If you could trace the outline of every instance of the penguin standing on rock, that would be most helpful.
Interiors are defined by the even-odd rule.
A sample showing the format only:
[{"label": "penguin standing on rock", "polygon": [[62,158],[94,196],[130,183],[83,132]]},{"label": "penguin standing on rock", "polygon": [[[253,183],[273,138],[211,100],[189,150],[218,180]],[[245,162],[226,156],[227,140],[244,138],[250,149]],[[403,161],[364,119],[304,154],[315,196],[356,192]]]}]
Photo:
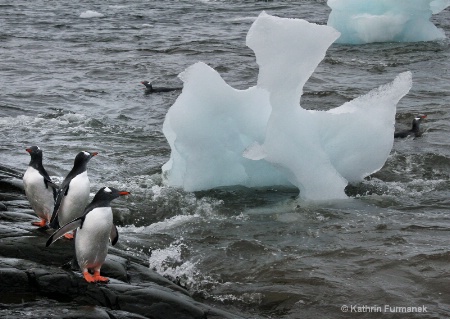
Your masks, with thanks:
[{"label": "penguin standing on rock", "polygon": [[[57,228],[61,225],[64,225],[81,216],[89,200],[90,188],[90,182],[87,173],[87,165],[91,158],[97,155],[97,152],[88,152],[84,151],[77,154],[74,161],[74,165],[72,169],[65,178],[57,195],[50,224],[51,228]],[[73,234],[66,234],[65,237],[69,239],[73,238]]]},{"label": "penguin standing on rock", "polygon": [[[100,270],[106,258],[108,249],[108,239],[114,246],[118,240],[118,232],[116,227],[113,223],[113,217],[110,202],[120,196],[131,194],[126,191],[120,191],[114,188],[102,187],[97,193],[90,204],[86,208],[82,216],[66,224],[54,233],[48,240],[46,244],[47,247],[67,232],[77,229],[75,237],[75,243],[76,259],[86,281],[91,282],[107,282],[109,279],[100,275]],[[92,275],[89,271],[94,271]]]},{"label": "penguin standing on rock", "polygon": [[53,210],[57,192],[58,186],[52,182],[42,163],[43,159],[43,151],[37,146],[31,146],[25,150],[30,154],[31,158],[29,165],[23,177],[24,188],[26,196],[29,201],[32,208],[36,214],[41,220],[38,222],[32,222],[32,225],[42,227],[46,227],[48,222],[50,221]]},{"label": "penguin standing on rock", "polygon": [[421,115],[419,116],[414,118],[412,122],[412,128],[409,130],[394,133],[394,138],[405,138],[409,136],[419,137],[423,134],[420,130],[420,123],[421,123],[423,119],[427,118],[427,115]]}]

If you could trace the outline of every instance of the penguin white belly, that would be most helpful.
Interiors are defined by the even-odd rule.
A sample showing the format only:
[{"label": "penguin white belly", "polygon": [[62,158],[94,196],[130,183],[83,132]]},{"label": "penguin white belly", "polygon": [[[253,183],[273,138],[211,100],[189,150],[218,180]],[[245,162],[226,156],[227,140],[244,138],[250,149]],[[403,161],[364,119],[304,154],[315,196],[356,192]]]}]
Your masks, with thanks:
[{"label": "penguin white belly", "polygon": [[94,209],[86,215],[85,219],[81,228],[78,227],[75,238],[75,247],[77,260],[82,272],[86,269],[97,268],[101,267],[105,260],[107,255],[110,232],[113,225],[113,219],[111,207],[100,207]]},{"label": "penguin white belly", "polygon": [[43,176],[33,167],[29,166],[25,173],[23,177],[24,189],[27,197],[29,201],[32,208],[38,216],[43,219],[49,220],[53,211],[54,203],[53,190],[50,186],[46,188]]},{"label": "penguin white belly", "polygon": [[62,226],[81,216],[89,201],[90,185],[89,179],[86,171],[73,178],[69,185],[69,189],[67,195],[63,198],[60,209],[58,213],[59,224]]}]

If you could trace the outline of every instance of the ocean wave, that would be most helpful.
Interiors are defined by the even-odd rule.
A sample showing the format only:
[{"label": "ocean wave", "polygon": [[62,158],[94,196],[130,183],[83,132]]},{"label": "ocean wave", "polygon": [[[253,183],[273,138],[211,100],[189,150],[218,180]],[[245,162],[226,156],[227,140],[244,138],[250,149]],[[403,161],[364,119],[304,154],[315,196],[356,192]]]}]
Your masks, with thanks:
[{"label": "ocean wave", "polygon": [[128,233],[144,233],[150,235],[156,233],[161,233],[167,230],[172,229],[176,227],[180,227],[185,224],[200,217],[197,215],[178,215],[173,217],[172,217],[160,222],[156,222],[151,224],[147,226],[141,226],[129,225],[124,227],[120,227],[120,229]]}]

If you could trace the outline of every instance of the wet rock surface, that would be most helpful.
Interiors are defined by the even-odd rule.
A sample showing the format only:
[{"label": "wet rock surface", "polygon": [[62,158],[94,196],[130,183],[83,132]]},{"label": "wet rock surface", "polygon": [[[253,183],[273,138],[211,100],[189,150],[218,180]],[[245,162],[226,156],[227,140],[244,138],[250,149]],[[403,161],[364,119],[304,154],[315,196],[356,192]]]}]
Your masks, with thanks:
[{"label": "wet rock surface", "polygon": [[44,247],[51,230],[38,229],[30,223],[38,219],[29,206],[21,186],[21,174],[12,168],[0,164],[0,318],[14,319],[19,318],[159,318],[163,319],[218,318],[243,318],[242,316],[215,308],[194,299],[188,291],[149,269],[144,260],[129,255],[119,248],[110,247],[107,259],[102,268],[102,275],[110,277],[108,284],[88,283],[84,280],[74,260],[74,250],[73,241],[63,239],[56,242],[50,247]]}]

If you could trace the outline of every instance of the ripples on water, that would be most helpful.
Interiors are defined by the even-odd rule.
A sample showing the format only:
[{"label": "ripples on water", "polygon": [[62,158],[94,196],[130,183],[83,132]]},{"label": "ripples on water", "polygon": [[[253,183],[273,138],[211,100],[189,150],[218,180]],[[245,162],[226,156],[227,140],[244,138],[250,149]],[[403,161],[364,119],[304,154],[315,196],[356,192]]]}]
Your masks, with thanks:
[{"label": "ripples on water", "polygon": [[[245,46],[245,36],[255,17],[263,10],[274,15],[304,19],[321,24],[326,23],[329,11],[325,1],[140,1],[128,3],[120,1],[73,2],[17,1],[0,5],[2,24],[0,35],[0,73],[1,77],[0,130],[2,162],[24,170],[30,158],[23,149],[35,143],[43,148],[47,168],[53,176],[61,178],[71,168],[74,155],[83,149],[101,152],[89,166],[93,191],[106,184],[130,190],[134,196],[118,202],[115,215],[122,237],[119,247],[149,262],[150,267],[171,278],[177,277],[200,298],[244,313],[253,318],[347,317],[339,311],[342,304],[412,306],[427,305],[430,315],[441,318],[449,317],[448,240],[450,232],[449,207],[449,65],[450,57],[449,42],[374,44],[355,46],[333,45],[305,88],[301,106],[314,109],[330,109],[393,79],[399,73],[410,69],[413,73],[413,89],[398,105],[398,127],[406,128],[415,114],[428,113],[424,135],[421,139],[397,141],[384,168],[359,185],[348,187],[349,201],[316,204],[297,202],[294,189],[247,189],[236,187],[192,194],[161,185],[160,166],[169,159],[170,150],[161,131],[165,113],[177,97],[177,93],[144,95],[140,82],[153,79],[157,85],[180,86],[177,75],[193,62],[204,61],[219,71],[230,85],[242,90],[255,84],[258,70],[252,51]],[[436,24],[450,34],[449,9],[433,17]],[[100,13],[103,17],[79,18],[88,9]]]}]

